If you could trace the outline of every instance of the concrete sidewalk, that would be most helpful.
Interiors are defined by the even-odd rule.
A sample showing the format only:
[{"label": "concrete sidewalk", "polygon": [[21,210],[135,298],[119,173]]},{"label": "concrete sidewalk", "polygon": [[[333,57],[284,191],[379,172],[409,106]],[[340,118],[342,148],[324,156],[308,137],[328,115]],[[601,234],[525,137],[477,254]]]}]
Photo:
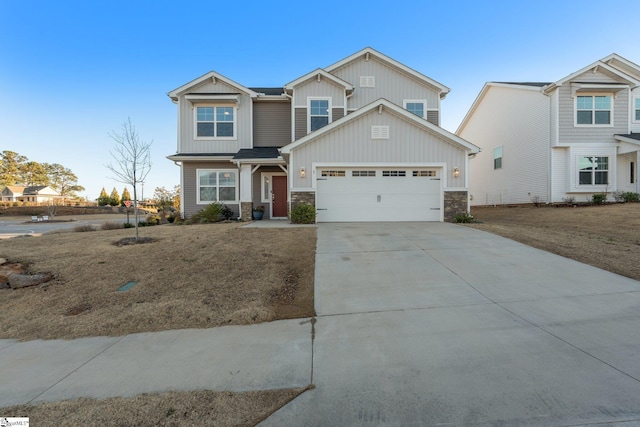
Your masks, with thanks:
[{"label": "concrete sidewalk", "polygon": [[143,393],[192,390],[237,391],[302,387],[309,385],[311,374],[311,323],[307,320],[297,319],[246,326],[229,326],[203,330],[194,329],[135,334],[122,337],[99,337],[70,340],[30,341],[0,340],[0,407],[19,404],[72,399],[81,397],[102,398],[121,396],[128,397]]},{"label": "concrete sidewalk", "polygon": [[317,389],[308,391],[263,422],[263,426],[387,425],[392,426],[477,426],[490,425],[519,426],[640,425],[640,283],[503,238],[466,227],[440,223],[426,224],[319,224],[315,291],[318,317],[315,329],[313,381]]}]

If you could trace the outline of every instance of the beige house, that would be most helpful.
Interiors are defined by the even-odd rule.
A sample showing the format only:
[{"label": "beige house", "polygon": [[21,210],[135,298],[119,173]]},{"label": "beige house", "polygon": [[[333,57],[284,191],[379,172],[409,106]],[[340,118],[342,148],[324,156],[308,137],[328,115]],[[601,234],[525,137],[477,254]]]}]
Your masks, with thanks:
[{"label": "beige house", "polygon": [[250,220],[253,207],[264,206],[266,218],[286,218],[290,209],[303,202],[315,205],[319,222],[365,221],[442,221],[451,219],[455,214],[468,211],[469,157],[479,152],[478,147],[440,127],[440,104],[449,92],[449,88],[371,48],[366,48],[325,68],[318,68],[280,87],[272,88],[249,88],[212,71],[168,93],[178,108],[178,137],[176,153],[167,157],[181,167],[182,215],[188,216],[215,201],[225,203],[241,218]]},{"label": "beige house", "polygon": [[54,189],[48,186],[32,186],[28,187],[18,186],[7,186],[1,191],[2,202],[20,202],[38,204],[49,204],[61,199],[61,195]]}]

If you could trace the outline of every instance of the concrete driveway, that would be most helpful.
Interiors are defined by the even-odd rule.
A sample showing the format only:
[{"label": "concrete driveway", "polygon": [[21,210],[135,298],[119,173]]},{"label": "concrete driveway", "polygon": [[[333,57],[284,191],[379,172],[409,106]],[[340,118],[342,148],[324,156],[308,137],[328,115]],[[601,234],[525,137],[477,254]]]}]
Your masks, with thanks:
[{"label": "concrete driveway", "polygon": [[312,378],[317,389],[308,391],[263,422],[263,426],[341,426],[366,425],[415,426],[519,426],[640,425],[640,283],[481,231],[446,223],[374,223],[370,224],[319,224],[318,231],[315,298],[318,317],[313,341]]}]

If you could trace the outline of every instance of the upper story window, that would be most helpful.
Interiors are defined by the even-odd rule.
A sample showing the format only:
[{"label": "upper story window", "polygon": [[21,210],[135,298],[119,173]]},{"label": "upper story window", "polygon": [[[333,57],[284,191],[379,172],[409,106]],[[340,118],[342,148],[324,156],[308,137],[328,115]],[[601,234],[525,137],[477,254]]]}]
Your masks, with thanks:
[{"label": "upper story window", "polygon": [[579,185],[604,185],[608,184],[608,163],[609,157],[603,157],[590,156],[586,157],[578,157],[579,179]]},{"label": "upper story window", "polygon": [[330,103],[330,99],[327,98],[323,99],[309,99],[309,117],[308,126],[309,132],[314,131],[328,125],[331,121]]},{"label": "upper story window", "polygon": [[634,100],[634,116],[633,116],[635,121],[640,121],[640,97],[636,97]]},{"label": "upper story window", "polygon": [[224,106],[196,106],[196,137],[204,139],[217,138],[226,138],[231,139],[235,138],[236,127],[234,107]]},{"label": "upper story window", "polygon": [[406,110],[422,118],[426,118],[426,100],[404,100],[403,103]]},{"label": "upper story window", "polygon": [[503,154],[502,151],[503,147],[499,145],[499,147],[494,148],[494,169],[501,169],[502,167],[502,158]]},{"label": "upper story window", "polygon": [[612,125],[612,95],[581,95],[576,97],[576,125]]}]

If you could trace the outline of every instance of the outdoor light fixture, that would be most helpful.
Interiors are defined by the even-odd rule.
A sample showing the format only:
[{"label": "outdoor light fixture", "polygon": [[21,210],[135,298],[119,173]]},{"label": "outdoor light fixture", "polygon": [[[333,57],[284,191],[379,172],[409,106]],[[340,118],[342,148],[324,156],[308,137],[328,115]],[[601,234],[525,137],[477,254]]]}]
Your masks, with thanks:
[{"label": "outdoor light fixture", "polygon": [[458,167],[455,167],[453,170],[453,175],[456,179],[457,178],[460,176],[460,171]]},{"label": "outdoor light fixture", "polygon": [[304,167],[301,167],[300,170],[300,177],[303,178],[306,176],[306,172]]}]

